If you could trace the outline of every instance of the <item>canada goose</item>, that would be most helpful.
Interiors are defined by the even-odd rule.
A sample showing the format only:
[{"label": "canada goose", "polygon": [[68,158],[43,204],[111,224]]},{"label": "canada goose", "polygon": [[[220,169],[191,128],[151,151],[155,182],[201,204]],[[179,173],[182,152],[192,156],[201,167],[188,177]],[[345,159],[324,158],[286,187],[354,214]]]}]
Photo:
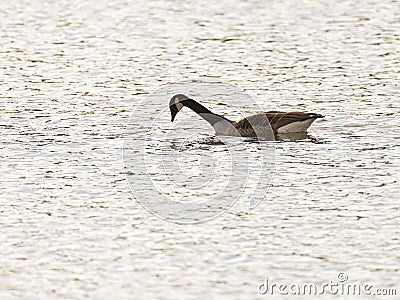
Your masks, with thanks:
[{"label": "canada goose", "polygon": [[237,121],[232,121],[224,117],[214,113],[196,101],[182,94],[177,94],[171,98],[169,105],[171,113],[171,122],[173,122],[178,112],[185,106],[191,109],[212,125],[217,135],[225,135],[249,137],[254,137],[258,136],[256,127],[272,128],[274,135],[301,132],[305,132],[317,118],[323,118],[324,116],[315,113],[293,112],[286,112],[272,111],[255,114]]}]

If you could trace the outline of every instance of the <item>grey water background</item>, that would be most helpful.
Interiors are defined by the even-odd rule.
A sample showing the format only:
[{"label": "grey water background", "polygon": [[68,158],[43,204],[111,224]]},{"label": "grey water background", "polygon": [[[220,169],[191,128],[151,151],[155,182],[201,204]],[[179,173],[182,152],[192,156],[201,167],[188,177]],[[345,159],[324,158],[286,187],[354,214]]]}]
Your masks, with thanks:
[{"label": "grey water background", "polygon": [[[258,285],[266,278],[281,283],[302,282],[324,283],[336,279],[339,272],[347,272],[350,281],[371,283],[376,287],[400,288],[399,210],[400,16],[399,1],[246,1],[79,1],[16,1],[0,2],[0,112],[0,299],[141,299],[145,298],[180,299],[220,298],[245,299],[258,297]],[[140,114],[139,103],[164,84],[194,78],[212,79],[237,86],[267,110],[303,110],[325,114],[326,118],[313,124],[306,138],[275,142],[275,169],[272,182],[264,185],[268,193],[257,209],[249,210],[248,203],[238,202],[229,210],[213,220],[195,225],[178,225],[161,220],[141,207],[129,190],[122,159],[124,135],[133,112]],[[231,112],[228,99],[220,107],[214,98],[201,102],[228,116]],[[206,123],[192,116],[211,138],[213,133]],[[220,151],[218,146],[208,145],[208,152]],[[136,136],[138,140],[146,138],[142,132]],[[193,112],[181,111],[182,116]],[[245,103],[242,111],[248,113]]]}]

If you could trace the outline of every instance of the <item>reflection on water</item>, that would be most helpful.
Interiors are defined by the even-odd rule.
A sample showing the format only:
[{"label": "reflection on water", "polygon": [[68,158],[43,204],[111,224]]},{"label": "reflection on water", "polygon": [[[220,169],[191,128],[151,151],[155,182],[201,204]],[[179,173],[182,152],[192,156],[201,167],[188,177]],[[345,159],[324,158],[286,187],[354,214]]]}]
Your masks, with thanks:
[{"label": "reflection on water", "polygon": [[279,141],[289,141],[294,142],[299,141],[317,143],[322,143],[322,139],[318,139],[318,138],[312,135],[308,134],[308,132],[299,132],[297,133],[292,133],[280,134],[276,136],[276,140]]},{"label": "reflection on water", "polygon": [[195,139],[188,141],[181,142],[183,141],[181,141],[171,140],[171,148],[177,150],[184,150],[194,148],[199,148],[207,150],[210,150],[210,147],[203,148],[205,147],[203,146],[216,146],[225,145],[225,143],[217,137],[215,136],[211,136],[199,139]]},{"label": "reflection on water", "polygon": [[[399,198],[400,136],[399,132],[400,54],[399,50],[400,12],[398,1],[383,0],[359,1],[210,1],[203,3],[188,1],[49,1],[15,0],[0,2],[1,32],[0,113],[0,291],[1,299],[117,299],[257,298],[257,285],[267,277],[275,282],[325,282],[336,279],[339,272],[346,271],[350,281],[370,283],[377,287],[399,287]],[[139,102],[160,103],[164,100],[151,98],[160,85],[198,78],[232,84],[256,99],[264,110],[309,111],[326,115],[325,120],[314,122],[307,135],[281,136],[275,143],[275,166],[272,184],[260,180],[265,198],[256,209],[249,209],[250,200],[245,197],[225,213],[211,221],[196,225],[179,226],[161,220],[144,209],[131,194],[125,177],[141,173],[140,169],[124,169],[121,154],[125,134],[132,114],[156,116],[166,110],[170,97],[165,99],[165,105],[139,106]],[[190,139],[179,129],[171,139],[158,138],[170,130],[170,120],[149,133],[144,123],[129,127],[132,143],[151,140],[150,151],[169,150],[168,162],[174,167],[178,155],[213,159],[217,162],[229,159],[223,150],[228,144],[239,152],[254,151],[250,166],[257,166],[259,152],[271,144],[238,138],[219,141],[208,124],[189,111],[183,111],[178,115],[203,131],[201,135]],[[217,113],[236,119],[255,113],[254,107],[234,92],[228,93],[217,86],[199,101]],[[193,159],[193,164],[183,160],[184,171],[201,183],[205,178],[196,173],[213,166]],[[216,184],[205,191],[213,194],[231,175],[221,167]],[[239,183],[253,172],[237,168],[231,171]],[[139,179],[132,188],[143,191],[147,186]],[[163,186],[161,180],[160,187],[172,192],[179,190],[173,186]],[[171,95],[184,92],[177,84]],[[197,211],[187,211],[187,218],[195,216]],[[156,177],[160,170],[153,168]]]}]

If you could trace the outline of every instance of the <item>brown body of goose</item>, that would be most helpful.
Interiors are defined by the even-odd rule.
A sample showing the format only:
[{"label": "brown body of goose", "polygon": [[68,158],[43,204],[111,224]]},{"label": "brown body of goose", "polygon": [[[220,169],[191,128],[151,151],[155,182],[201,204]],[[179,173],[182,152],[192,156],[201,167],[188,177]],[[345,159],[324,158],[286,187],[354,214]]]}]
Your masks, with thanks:
[{"label": "brown body of goose", "polygon": [[271,129],[274,135],[295,133],[308,131],[307,130],[316,119],[325,117],[315,113],[293,112],[268,111],[249,116],[237,121],[232,121],[220,115],[213,113],[208,109],[196,101],[182,94],[177,94],[171,98],[169,105],[171,113],[171,121],[174,121],[175,117],[180,110],[185,106],[191,109],[212,125],[217,135],[225,135],[249,137],[254,137],[259,136],[257,128],[264,129],[262,128]]}]

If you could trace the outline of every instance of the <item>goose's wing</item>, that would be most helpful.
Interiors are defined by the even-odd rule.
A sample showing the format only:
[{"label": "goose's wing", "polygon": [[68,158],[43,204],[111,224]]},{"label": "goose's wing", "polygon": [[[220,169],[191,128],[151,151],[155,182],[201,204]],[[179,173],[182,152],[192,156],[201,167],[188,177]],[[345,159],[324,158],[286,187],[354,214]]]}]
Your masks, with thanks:
[{"label": "goose's wing", "polygon": [[[250,130],[254,126],[271,126],[273,130],[277,130],[282,127],[291,123],[300,122],[311,119],[322,118],[323,116],[319,114],[314,113],[294,112],[267,111],[269,112],[260,113],[244,118],[236,122],[236,128],[246,130]],[[268,119],[269,124],[266,123]]]},{"label": "goose's wing", "polygon": [[240,130],[253,130],[253,126],[268,127],[269,127],[270,122],[268,117],[268,115],[266,119],[266,113],[257,113],[259,114],[252,115],[239,120],[235,122],[235,127]]},{"label": "goose's wing", "polygon": [[292,123],[298,122],[302,122],[307,120],[311,120],[319,118],[323,118],[323,116],[319,114],[314,113],[296,112],[286,112],[271,111],[264,113],[266,114],[271,126],[274,130],[278,130],[280,128]]}]

